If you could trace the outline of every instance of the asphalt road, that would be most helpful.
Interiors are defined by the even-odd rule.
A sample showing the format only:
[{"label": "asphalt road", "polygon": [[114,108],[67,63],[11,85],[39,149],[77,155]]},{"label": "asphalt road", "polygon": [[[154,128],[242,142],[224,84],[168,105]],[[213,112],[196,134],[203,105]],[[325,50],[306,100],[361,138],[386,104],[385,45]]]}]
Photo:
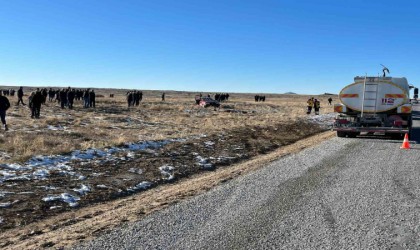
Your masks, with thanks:
[{"label": "asphalt road", "polygon": [[[365,139],[334,138],[297,154],[285,157],[260,170],[233,180],[206,193],[153,214],[134,224],[126,225],[82,246],[77,246],[77,249],[420,249],[420,147],[412,142],[412,150],[403,150],[399,148],[402,142],[382,139]],[[420,137],[420,120],[416,120],[414,124],[419,127],[413,130],[412,141]]]}]

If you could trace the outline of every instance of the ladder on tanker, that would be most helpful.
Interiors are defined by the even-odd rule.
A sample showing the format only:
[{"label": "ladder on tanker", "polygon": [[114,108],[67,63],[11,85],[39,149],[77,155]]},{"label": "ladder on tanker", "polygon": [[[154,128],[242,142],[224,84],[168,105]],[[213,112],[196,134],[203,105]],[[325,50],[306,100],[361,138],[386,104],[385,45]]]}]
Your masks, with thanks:
[{"label": "ladder on tanker", "polygon": [[[369,110],[369,112],[374,112],[372,113],[376,114],[377,101],[379,85],[375,80],[376,79],[372,79],[372,81],[366,82],[367,78],[367,75],[364,80],[364,86],[362,104],[361,116],[363,117],[366,110]],[[371,79],[370,77],[369,80]]]}]

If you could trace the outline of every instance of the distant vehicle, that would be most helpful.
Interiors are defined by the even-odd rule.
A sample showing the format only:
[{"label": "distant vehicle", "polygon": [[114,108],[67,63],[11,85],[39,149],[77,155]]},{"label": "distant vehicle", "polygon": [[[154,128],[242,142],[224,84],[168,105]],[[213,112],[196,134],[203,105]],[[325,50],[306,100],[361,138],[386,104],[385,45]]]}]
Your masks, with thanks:
[{"label": "distant vehicle", "polygon": [[[339,95],[341,103],[334,105],[334,111],[338,113],[332,130],[337,131],[337,137],[355,137],[365,131],[370,134],[379,133],[396,137],[404,136],[405,133],[410,133],[412,122],[412,106],[410,102],[409,91],[413,86],[409,85],[405,77],[362,77],[356,76],[353,83],[347,86],[342,89]],[[418,91],[416,87],[415,93]]]},{"label": "distant vehicle", "polygon": [[206,108],[211,106],[212,107],[218,108],[220,107],[220,103],[217,101],[209,97],[202,97],[199,102],[199,105]]}]

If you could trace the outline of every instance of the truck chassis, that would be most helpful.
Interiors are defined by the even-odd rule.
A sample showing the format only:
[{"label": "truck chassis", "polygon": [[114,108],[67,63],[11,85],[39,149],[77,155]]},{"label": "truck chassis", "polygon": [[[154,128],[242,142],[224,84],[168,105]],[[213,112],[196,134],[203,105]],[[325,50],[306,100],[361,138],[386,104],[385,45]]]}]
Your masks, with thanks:
[{"label": "truck chassis", "polygon": [[333,131],[337,131],[337,137],[355,137],[363,133],[370,135],[377,134],[383,134],[394,138],[398,138],[403,137],[405,133],[410,133],[412,121],[411,120],[411,114],[402,116],[401,114],[396,114],[392,115],[386,114],[365,114],[362,117],[360,113],[352,114],[344,114],[340,113],[336,118],[333,127]]}]

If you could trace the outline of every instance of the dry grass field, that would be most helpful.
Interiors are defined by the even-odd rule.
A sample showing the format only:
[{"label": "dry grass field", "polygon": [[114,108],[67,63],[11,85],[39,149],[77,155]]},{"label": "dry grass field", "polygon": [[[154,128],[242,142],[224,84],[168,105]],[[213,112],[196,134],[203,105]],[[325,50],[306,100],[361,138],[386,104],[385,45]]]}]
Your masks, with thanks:
[{"label": "dry grass field", "polygon": [[[195,105],[194,97],[197,93],[166,91],[166,100],[162,103],[159,91],[144,91],[143,99],[138,107],[127,107],[125,96],[126,90],[98,89],[96,101],[96,108],[82,108],[82,102],[76,102],[73,110],[61,109],[57,102],[48,102],[42,107],[40,119],[31,119],[29,108],[25,106],[16,106],[17,97],[8,97],[12,104],[7,114],[9,131],[0,131],[0,232],[23,226],[63,212],[87,206],[93,203],[104,202],[156,186],[220,167],[227,167],[234,163],[255,157],[327,129],[311,121],[317,120],[314,115],[306,116],[306,101],[310,96],[296,95],[266,95],[266,102],[254,102],[254,94],[231,94],[228,102],[223,102],[220,109],[204,108]],[[328,96],[314,96],[321,100],[321,114],[333,113],[332,107],[327,105]],[[32,89],[25,88],[25,94],[29,93]],[[0,245],[6,246],[8,242],[2,241]],[[109,97],[110,92],[114,94],[114,98]]]}]

